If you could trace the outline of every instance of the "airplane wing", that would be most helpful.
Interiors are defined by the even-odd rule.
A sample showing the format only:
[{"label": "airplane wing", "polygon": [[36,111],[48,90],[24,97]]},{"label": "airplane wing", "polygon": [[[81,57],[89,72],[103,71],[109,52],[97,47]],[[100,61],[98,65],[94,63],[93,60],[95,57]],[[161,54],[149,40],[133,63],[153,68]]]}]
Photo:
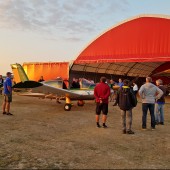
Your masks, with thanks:
[{"label": "airplane wing", "polygon": [[94,99],[94,95],[92,94],[94,94],[93,90],[70,90],[58,88],[45,84],[42,84],[44,85],[34,88],[32,88],[32,92],[35,93],[42,93],[47,95],[48,94],[52,94],[57,96],[55,97],[68,97],[72,100],[89,100]]},{"label": "airplane wing", "polygon": [[26,92],[17,93],[21,96],[23,96],[34,97],[45,98],[45,94],[41,93],[36,93]]}]

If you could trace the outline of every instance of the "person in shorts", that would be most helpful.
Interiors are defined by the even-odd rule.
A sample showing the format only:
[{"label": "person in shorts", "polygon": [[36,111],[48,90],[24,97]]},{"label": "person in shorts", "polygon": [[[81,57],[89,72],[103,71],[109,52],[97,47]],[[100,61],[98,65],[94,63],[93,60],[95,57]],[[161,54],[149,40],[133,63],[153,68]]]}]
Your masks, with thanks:
[{"label": "person in shorts", "polygon": [[108,101],[110,94],[110,87],[104,82],[106,82],[106,78],[105,77],[101,77],[100,79],[100,83],[96,85],[94,90],[94,94],[96,101],[96,123],[98,128],[100,128],[101,127],[99,121],[99,117],[102,111],[103,116],[102,117],[103,124],[103,128],[107,128],[106,123],[107,116],[108,112]]},{"label": "person in shorts", "polygon": [[3,84],[4,90],[4,99],[2,107],[3,112],[4,116],[5,114],[8,115],[14,115],[8,111],[10,111],[10,104],[12,101],[12,85],[11,74],[12,74],[11,72],[7,72],[6,76],[7,76]]}]

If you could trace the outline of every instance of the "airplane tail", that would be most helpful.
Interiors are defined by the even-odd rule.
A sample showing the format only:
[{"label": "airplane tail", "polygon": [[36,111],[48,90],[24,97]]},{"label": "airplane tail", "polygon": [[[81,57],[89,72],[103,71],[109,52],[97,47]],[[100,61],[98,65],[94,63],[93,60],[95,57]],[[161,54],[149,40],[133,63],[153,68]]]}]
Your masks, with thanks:
[{"label": "airplane tail", "polygon": [[22,66],[20,64],[16,63],[17,64],[11,64],[12,71],[14,75],[15,85],[14,84],[13,88],[32,88],[42,86],[42,84],[38,82],[34,81],[30,81]]},{"label": "airplane tail", "polygon": [[11,64],[11,67],[14,75],[15,81],[16,83],[21,82],[29,81],[29,79],[25,72],[23,68],[20,64],[16,63],[17,64]]}]

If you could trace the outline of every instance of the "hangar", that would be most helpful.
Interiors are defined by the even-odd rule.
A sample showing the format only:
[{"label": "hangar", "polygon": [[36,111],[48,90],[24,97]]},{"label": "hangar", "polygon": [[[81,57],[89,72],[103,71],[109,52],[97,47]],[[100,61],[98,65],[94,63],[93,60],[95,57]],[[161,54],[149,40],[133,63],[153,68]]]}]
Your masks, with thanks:
[{"label": "hangar", "polygon": [[112,76],[116,77],[116,75],[120,77],[142,77],[151,76],[159,72],[170,68],[170,16],[158,15],[141,15],[134,18],[127,20],[116,25],[98,37],[87,46],[78,56],[73,63],[70,70],[70,77],[81,75],[86,78],[87,77],[92,77],[95,81],[99,79],[99,76],[104,74],[108,76],[106,77]]}]

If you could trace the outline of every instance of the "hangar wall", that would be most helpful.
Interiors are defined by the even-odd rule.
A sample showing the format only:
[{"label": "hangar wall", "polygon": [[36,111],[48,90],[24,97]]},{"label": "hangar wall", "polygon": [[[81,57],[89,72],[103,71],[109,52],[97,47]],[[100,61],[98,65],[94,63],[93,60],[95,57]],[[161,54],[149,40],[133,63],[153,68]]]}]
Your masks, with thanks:
[{"label": "hangar wall", "polygon": [[33,62],[29,63],[23,63],[23,67],[27,75],[30,80],[38,81],[40,78],[40,76],[43,76],[44,78],[44,80],[56,79],[57,77],[61,77],[62,79],[67,80],[69,79],[69,62]]}]

